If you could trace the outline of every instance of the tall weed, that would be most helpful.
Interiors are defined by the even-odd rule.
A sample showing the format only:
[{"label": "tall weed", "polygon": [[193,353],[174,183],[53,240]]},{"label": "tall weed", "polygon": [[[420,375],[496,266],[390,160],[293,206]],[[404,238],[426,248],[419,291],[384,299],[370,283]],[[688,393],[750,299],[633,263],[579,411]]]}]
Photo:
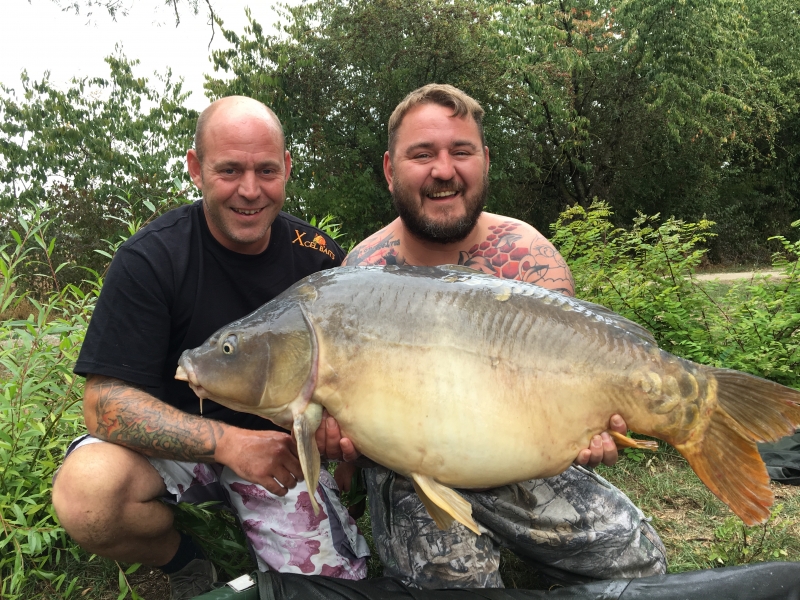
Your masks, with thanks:
[{"label": "tall weed", "polygon": [[93,296],[74,286],[59,289],[56,278],[59,269],[50,262],[54,244],[46,237],[50,223],[43,217],[45,207],[21,215],[18,221],[19,229],[11,232],[16,245],[4,247],[0,253],[0,268],[3,278],[0,288],[0,306],[6,311],[19,305],[25,295],[15,287],[16,269],[23,263],[39,262],[47,277],[54,279],[56,290],[40,301],[28,297],[32,312],[27,318],[5,320],[0,328],[0,598],[28,598],[35,586],[47,589],[52,597],[69,596],[74,590],[77,579],[66,580],[65,559],[80,559],[80,552],[70,543],[55,517],[50,501],[51,479],[61,460],[65,441],[75,436],[82,427],[81,404],[82,386],[72,372],[93,302]]}]

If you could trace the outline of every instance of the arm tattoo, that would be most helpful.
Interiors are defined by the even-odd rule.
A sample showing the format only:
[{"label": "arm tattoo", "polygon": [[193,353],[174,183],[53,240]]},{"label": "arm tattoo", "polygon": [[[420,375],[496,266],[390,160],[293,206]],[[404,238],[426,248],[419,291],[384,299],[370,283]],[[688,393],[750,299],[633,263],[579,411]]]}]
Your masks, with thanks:
[{"label": "arm tattoo", "polygon": [[399,254],[400,240],[395,238],[391,232],[380,236],[374,235],[366,239],[350,252],[343,263],[346,266],[373,265],[401,265],[405,264],[405,259]]},{"label": "arm tattoo", "polygon": [[97,422],[95,437],[133,449],[152,457],[195,462],[212,462],[217,444],[225,430],[222,424],[186,413],[167,404],[127,383],[113,379],[92,377],[86,384],[92,386],[96,399],[95,413]]},{"label": "arm tattoo", "polygon": [[490,233],[484,241],[460,253],[459,264],[499,277],[533,283],[546,288],[572,296],[574,292],[573,279],[565,261],[545,237],[540,235],[532,239],[514,231],[520,226],[512,221],[506,221],[489,227]]}]

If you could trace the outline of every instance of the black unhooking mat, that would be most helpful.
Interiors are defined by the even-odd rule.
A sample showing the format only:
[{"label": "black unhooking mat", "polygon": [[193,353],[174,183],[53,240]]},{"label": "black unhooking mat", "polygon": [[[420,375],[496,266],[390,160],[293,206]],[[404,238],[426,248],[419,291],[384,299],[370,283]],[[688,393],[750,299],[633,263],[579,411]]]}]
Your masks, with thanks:
[{"label": "black unhooking mat", "polygon": [[783,484],[800,485],[800,430],[793,435],[784,437],[773,443],[758,444],[759,451],[766,465],[770,478]]},{"label": "black unhooking mat", "polygon": [[412,589],[390,578],[350,581],[319,576],[272,573],[258,573],[258,588],[239,593],[217,590],[195,598],[206,600],[225,598],[263,600],[538,600],[800,600],[800,562],[773,562],[752,565],[705,570],[636,579],[610,580],[546,591],[499,589],[423,590]]}]

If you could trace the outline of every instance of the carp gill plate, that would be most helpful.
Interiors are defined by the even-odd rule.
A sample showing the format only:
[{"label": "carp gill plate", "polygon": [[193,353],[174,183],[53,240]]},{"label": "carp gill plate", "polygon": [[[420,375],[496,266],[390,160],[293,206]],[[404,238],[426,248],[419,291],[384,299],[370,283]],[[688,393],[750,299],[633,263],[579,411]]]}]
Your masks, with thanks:
[{"label": "carp gill plate", "polygon": [[766,470],[755,445],[793,433],[800,422],[800,392],[744,373],[700,365],[663,352],[646,329],[602,307],[562,295],[531,284],[484,275],[462,267],[385,267],[342,267],[310,275],[251,314],[219,330],[202,346],[182,353],[176,377],[188,381],[200,398],[208,398],[233,409],[260,415],[294,432],[312,503],[321,464],[314,436],[325,407],[363,455],[409,478],[437,524],[444,529],[454,518],[480,534],[469,505],[453,488],[488,488],[564,472],[593,436],[607,429],[611,414],[621,414],[632,431],[660,438],[678,449],[704,483],[748,525],[766,520],[773,499]]}]

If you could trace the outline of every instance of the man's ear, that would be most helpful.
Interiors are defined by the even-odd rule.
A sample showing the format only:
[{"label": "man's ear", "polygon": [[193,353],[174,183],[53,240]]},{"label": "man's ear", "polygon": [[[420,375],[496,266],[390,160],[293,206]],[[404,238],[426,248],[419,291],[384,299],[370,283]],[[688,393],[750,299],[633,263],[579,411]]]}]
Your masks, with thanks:
[{"label": "man's ear", "polygon": [[292,162],[291,155],[287,149],[284,156],[284,165],[285,169],[284,182],[288,182],[290,175],[292,166]]},{"label": "man's ear", "polygon": [[194,148],[187,151],[187,166],[190,176],[196,187],[202,191],[202,169],[200,161]]},{"label": "man's ear", "polygon": [[384,155],[383,164],[384,174],[387,181],[390,193],[393,193],[393,170],[390,155],[387,150]]},{"label": "man's ear", "polygon": [[488,176],[488,174],[490,163],[489,149],[487,145],[484,148],[485,164],[486,162],[485,170],[485,172]]}]

